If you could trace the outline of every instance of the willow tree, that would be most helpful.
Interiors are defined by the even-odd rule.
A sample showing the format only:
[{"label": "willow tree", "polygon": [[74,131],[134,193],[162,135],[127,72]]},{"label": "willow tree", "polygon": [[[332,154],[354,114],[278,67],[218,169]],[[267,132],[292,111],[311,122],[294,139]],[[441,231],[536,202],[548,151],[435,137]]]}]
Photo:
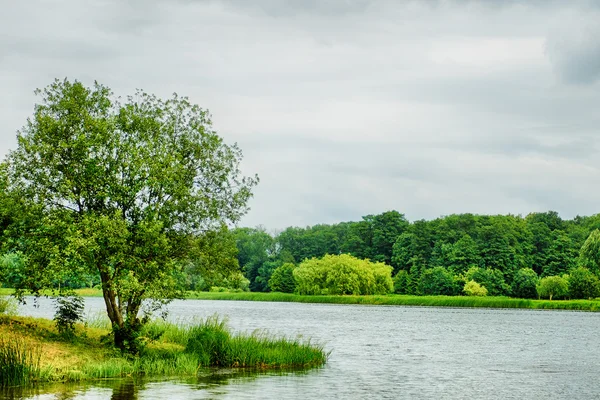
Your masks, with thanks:
[{"label": "willow tree", "polygon": [[121,101],[105,86],[96,83],[91,87],[64,79],[35,92],[42,100],[35,106],[33,115],[18,133],[18,147],[7,156],[8,190],[27,204],[28,214],[13,229],[14,247],[26,256],[27,278],[22,288],[36,293],[52,284],[53,280],[65,274],[94,271],[100,276],[106,310],[115,334],[115,344],[126,350],[127,342],[142,324],[141,312],[144,300],[166,301],[179,295],[174,276],[178,270],[200,258],[206,232],[217,231],[227,224],[238,221],[246,211],[252,188],[257,182],[257,177],[243,177],[239,169],[242,154],[237,145],[227,145],[212,129],[208,112],[176,95],[164,101],[141,90]]}]

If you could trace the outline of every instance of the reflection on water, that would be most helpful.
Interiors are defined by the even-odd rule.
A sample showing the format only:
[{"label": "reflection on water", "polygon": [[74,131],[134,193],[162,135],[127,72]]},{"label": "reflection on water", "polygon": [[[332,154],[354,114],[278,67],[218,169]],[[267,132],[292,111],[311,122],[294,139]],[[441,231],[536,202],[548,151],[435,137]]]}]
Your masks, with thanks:
[{"label": "reflection on water", "polygon": [[307,373],[304,371],[277,371],[259,372],[248,370],[218,369],[207,369],[201,370],[197,378],[167,380],[123,379],[116,379],[96,381],[91,384],[62,384],[42,385],[34,387],[24,387],[0,389],[0,398],[8,400],[80,400],[85,399],[136,400],[140,398],[173,399],[190,399],[194,398],[203,399],[220,399],[229,392],[223,389],[227,384],[242,385],[255,379],[260,376],[282,377],[294,375],[299,376]]}]

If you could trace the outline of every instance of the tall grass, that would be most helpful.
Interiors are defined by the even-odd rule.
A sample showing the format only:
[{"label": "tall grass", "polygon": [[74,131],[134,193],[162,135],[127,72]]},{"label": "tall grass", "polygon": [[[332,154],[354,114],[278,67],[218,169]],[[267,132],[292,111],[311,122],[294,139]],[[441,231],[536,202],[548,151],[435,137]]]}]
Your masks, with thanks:
[{"label": "tall grass", "polygon": [[0,338],[0,387],[14,386],[26,384],[38,380],[41,374],[40,361],[41,354],[40,349],[22,340],[13,338]]},{"label": "tall grass", "polygon": [[238,334],[232,334],[226,325],[226,321],[214,316],[206,319],[202,324],[191,327],[188,334],[188,340],[184,352],[196,355],[199,366],[206,367],[212,366],[223,367],[268,368],[288,368],[318,366],[326,362],[328,354],[324,352],[323,348],[312,344],[308,341],[302,341],[273,336],[263,332],[256,332],[250,335]]},{"label": "tall grass", "polygon": [[284,293],[261,293],[257,292],[233,293],[221,293],[197,292],[189,295],[189,299],[212,300],[268,301],[277,302],[291,302],[337,304],[393,305],[414,306],[461,307],[510,308],[545,309],[591,311],[600,311],[600,300],[551,300],[524,299],[505,297],[437,296],[391,295],[375,295],[365,296],[343,295],[300,295]]}]

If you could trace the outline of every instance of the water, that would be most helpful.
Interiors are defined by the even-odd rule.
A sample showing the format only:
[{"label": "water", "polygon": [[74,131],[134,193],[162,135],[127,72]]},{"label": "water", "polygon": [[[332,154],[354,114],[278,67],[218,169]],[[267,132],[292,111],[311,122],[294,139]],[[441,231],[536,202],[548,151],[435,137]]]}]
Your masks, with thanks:
[{"label": "water", "polygon": [[[244,399],[266,398],[289,399],[399,399],[589,399],[599,397],[600,383],[597,378],[600,353],[597,339],[600,328],[600,314],[557,311],[468,309],[381,306],[367,306],[186,300],[174,302],[170,307],[170,318],[179,321],[219,314],[228,316],[231,328],[238,331],[261,329],[288,336],[302,335],[323,344],[331,354],[328,364],[323,368],[293,373],[237,374],[233,371],[213,371],[193,380],[147,382],[122,380],[84,386],[55,386],[32,392],[5,394],[4,398],[53,399]],[[37,310],[30,305],[21,309],[22,314],[51,317],[54,312],[50,301],[43,301]],[[89,298],[85,300],[90,313],[103,310],[102,298]]]}]

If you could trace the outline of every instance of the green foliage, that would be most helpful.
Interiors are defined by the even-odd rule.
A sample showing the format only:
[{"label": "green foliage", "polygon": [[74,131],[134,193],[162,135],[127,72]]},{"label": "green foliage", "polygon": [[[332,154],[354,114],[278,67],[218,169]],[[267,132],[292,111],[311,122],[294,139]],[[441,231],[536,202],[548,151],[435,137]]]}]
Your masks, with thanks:
[{"label": "green foliage", "polygon": [[394,293],[399,294],[413,294],[413,288],[411,275],[405,270],[399,270],[393,279],[394,287]]},{"label": "green foliage", "polygon": [[327,255],[320,259],[314,258],[303,262],[293,271],[297,290],[301,294],[350,294],[361,295],[390,293],[393,289],[393,282],[391,276],[392,268],[382,263],[376,263],[365,260],[361,260],[346,254],[340,255]]},{"label": "green foliage", "polygon": [[0,338],[0,387],[23,385],[35,381],[40,375],[40,348],[32,345],[22,340],[13,338]]},{"label": "green foliage", "polygon": [[291,263],[285,263],[274,270],[269,281],[269,286],[272,291],[287,293],[293,293],[296,288],[296,284],[293,272],[295,268],[295,265]]},{"label": "green foliage", "polygon": [[579,258],[579,265],[589,269],[593,273],[597,275],[600,273],[600,229],[595,229],[597,230],[592,231],[581,248]]},{"label": "green foliage", "polygon": [[459,294],[460,290],[463,287],[458,285],[453,276],[449,271],[442,267],[435,267],[424,271],[421,276],[418,288],[420,294],[425,295],[444,295],[451,296]]},{"label": "green foliage", "polygon": [[600,282],[597,276],[588,269],[584,267],[577,267],[572,269],[569,273],[568,285],[569,289],[569,296],[574,299],[590,299],[598,297],[600,294]]},{"label": "green foliage", "polygon": [[122,101],[107,88],[97,83],[92,87],[64,79],[36,92],[42,99],[35,107],[34,114],[18,134],[18,148],[8,154],[4,167],[7,193],[21,200],[22,211],[8,230],[14,250],[20,250],[28,258],[18,288],[36,293],[72,276],[99,274],[109,317],[115,329],[115,340],[129,340],[141,322],[138,315],[144,299],[154,300],[152,308],[181,295],[177,275],[190,262],[205,271],[236,269],[233,241],[229,241],[228,252],[216,251],[228,223],[237,222],[247,209],[246,205],[257,178],[242,177],[239,168],[241,152],[236,145],[228,145],[212,130],[209,112],[176,95],[166,101],[140,91]]},{"label": "green foliage", "polygon": [[529,268],[524,268],[519,270],[515,273],[511,287],[511,292],[512,296],[520,298],[537,298],[537,285],[539,280],[538,276],[533,269]]},{"label": "green foliage", "polygon": [[498,296],[507,295],[509,291],[509,287],[506,284],[502,272],[496,269],[491,269],[475,267],[471,267],[465,274],[465,280],[469,281],[473,280],[486,288],[489,296]]},{"label": "green foliage", "polygon": [[4,314],[5,315],[11,315],[16,314],[17,310],[17,305],[16,301],[12,298],[7,296],[6,297],[0,296],[0,315]]},{"label": "green foliage", "polygon": [[463,289],[463,293],[468,296],[481,296],[479,297],[487,296],[488,292],[486,288],[475,281],[474,280],[470,280],[464,285]]},{"label": "green foliage", "polygon": [[207,319],[203,322],[190,328],[187,334],[188,339],[184,351],[197,357],[199,366],[238,367],[256,367],[260,368],[277,367],[300,367],[320,365],[326,361],[327,356],[320,347],[316,347],[307,342],[273,337],[264,333],[256,332],[251,335],[235,335],[230,332],[225,321],[215,316]]},{"label": "green foliage", "polygon": [[55,305],[56,311],[54,317],[55,324],[60,334],[66,337],[73,337],[75,332],[75,323],[83,321],[84,301],[82,297],[74,294],[70,294],[68,295],[60,296],[55,299]]},{"label": "green foliage", "polygon": [[565,298],[569,294],[569,290],[568,277],[554,276],[548,276],[540,279],[540,280],[537,286],[537,290],[539,298],[548,298],[549,300],[556,299]]}]

